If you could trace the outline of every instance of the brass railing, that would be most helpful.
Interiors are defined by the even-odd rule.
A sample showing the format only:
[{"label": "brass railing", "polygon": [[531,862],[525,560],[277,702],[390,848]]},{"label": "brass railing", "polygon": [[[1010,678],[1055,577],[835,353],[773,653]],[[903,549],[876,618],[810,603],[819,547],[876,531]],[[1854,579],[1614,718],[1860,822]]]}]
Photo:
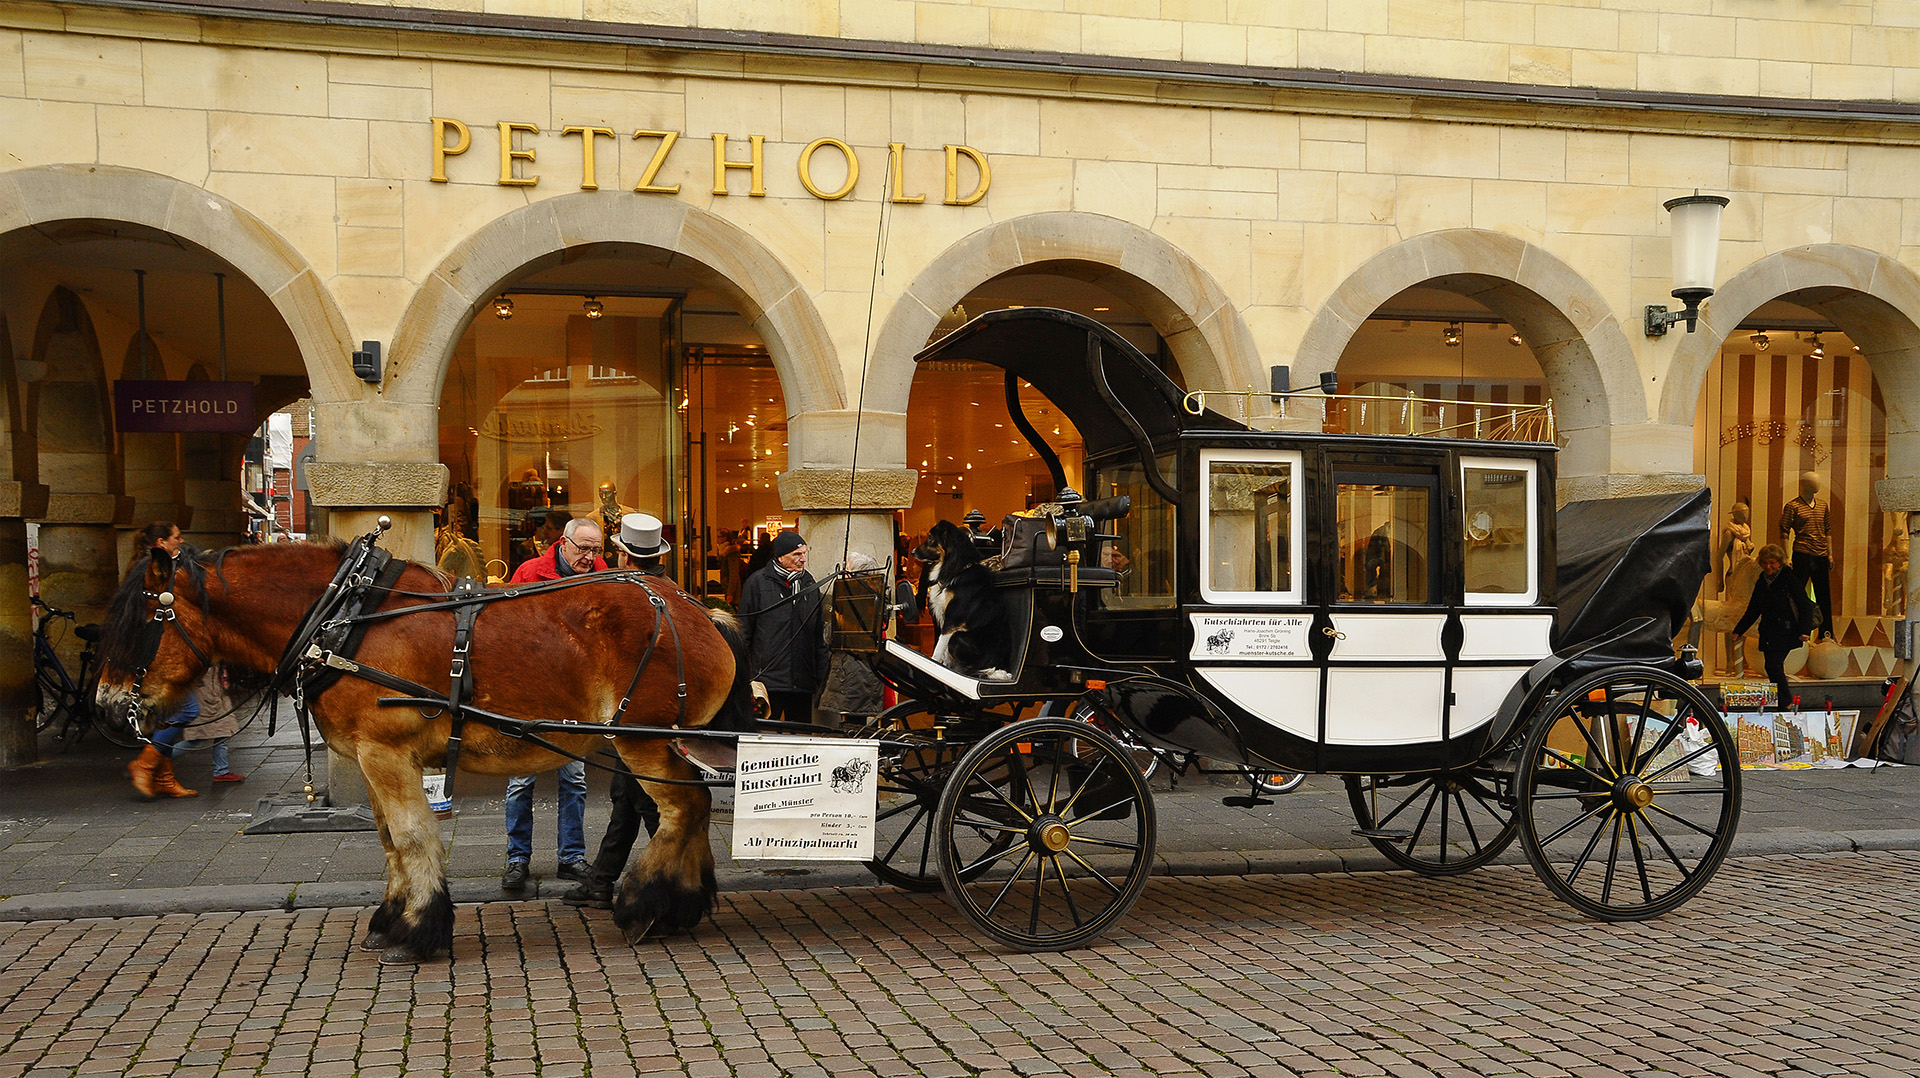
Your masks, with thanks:
[{"label": "brass railing", "polygon": [[[1557,431],[1551,399],[1539,404],[1467,401],[1406,395],[1324,394],[1316,389],[1279,395],[1269,419],[1314,419],[1312,407],[1322,405],[1322,430],[1327,433],[1441,437],[1499,441],[1556,442]],[[1243,401],[1238,418],[1248,422],[1253,400],[1275,396],[1265,391],[1198,390],[1187,393],[1183,405],[1190,414],[1200,414],[1208,398],[1227,397]]]}]

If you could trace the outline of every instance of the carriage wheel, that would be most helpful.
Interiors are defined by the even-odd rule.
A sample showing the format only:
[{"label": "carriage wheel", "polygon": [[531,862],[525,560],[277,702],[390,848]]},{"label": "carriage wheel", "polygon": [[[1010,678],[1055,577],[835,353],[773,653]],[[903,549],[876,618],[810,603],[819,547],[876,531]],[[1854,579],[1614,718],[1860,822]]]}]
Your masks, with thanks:
[{"label": "carriage wheel", "polygon": [[939,891],[942,886],[932,840],[935,816],[947,777],[968,744],[935,739],[936,714],[912,701],[879,716],[860,736],[925,742],[903,751],[896,759],[883,753],[877,790],[880,800],[876,814],[875,857],[865,865],[881,881],[909,891],[926,892]]},{"label": "carriage wheel", "polygon": [[1103,732],[1073,719],[1039,718],[1005,727],[986,736],[958,761],[941,799],[935,830],[944,840],[938,849],[940,873],[950,898],[975,925],[994,939],[1021,950],[1061,950],[1083,945],[1104,933],[1138,902],[1152,868],[1156,822],[1150,793],[1128,749]]},{"label": "carriage wheel", "polygon": [[1498,757],[1471,766],[1441,772],[1409,775],[1347,776],[1346,786],[1359,833],[1394,864],[1428,876],[1460,875],[1489,863],[1510,845],[1518,830],[1511,804],[1511,769]]},{"label": "carriage wheel", "polygon": [[1578,680],[1551,699],[1547,711],[1534,722],[1522,752],[1517,788],[1524,849],[1540,878],[1564,901],[1594,918],[1612,921],[1646,919],[1672,911],[1707,884],[1732,846],[1741,801],[1738,745],[1713,706],[1695,686],[1669,673],[1647,668],[1602,670]]}]

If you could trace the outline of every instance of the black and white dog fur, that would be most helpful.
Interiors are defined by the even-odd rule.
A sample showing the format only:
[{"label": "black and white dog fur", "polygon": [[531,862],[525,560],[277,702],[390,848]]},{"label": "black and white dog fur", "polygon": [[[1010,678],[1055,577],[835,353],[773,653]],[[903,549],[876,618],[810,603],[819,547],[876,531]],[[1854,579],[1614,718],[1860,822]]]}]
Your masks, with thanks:
[{"label": "black and white dog fur", "polygon": [[973,677],[992,680],[1008,680],[1012,677],[1005,669],[1010,657],[1012,643],[1003,601],[992,585],[980,551],[966,530],[944,519],[933,526],[926,542],[915,551],[915,556],[926,564],[925,587],[927,603],[938,634],[933,660]]}]

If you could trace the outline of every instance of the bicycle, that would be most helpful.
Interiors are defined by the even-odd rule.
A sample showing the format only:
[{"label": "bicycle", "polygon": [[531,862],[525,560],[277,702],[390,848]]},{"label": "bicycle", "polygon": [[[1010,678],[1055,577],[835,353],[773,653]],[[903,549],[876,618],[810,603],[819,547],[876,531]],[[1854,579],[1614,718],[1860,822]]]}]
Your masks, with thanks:
[{"label": "bicycle", "polygon": [[115,746],[132,749],[141,747],[145,743],[129,723],[116,722],[102,713],[93,701],[99,672],[95,646],[99,639],[99,627],[94,624],[74,624],[73,633],[83,642],[78,678],[70,674],[49,640],[49,627],[54,620],[76,621],[75,613],[51,606],[38,597],[31,597],[32,604],[43,612],[33,633],[34,677],[39,699],[35,727],[37,733],[61,724],[53,738],[61,743],[83,735],[90,726]]}]

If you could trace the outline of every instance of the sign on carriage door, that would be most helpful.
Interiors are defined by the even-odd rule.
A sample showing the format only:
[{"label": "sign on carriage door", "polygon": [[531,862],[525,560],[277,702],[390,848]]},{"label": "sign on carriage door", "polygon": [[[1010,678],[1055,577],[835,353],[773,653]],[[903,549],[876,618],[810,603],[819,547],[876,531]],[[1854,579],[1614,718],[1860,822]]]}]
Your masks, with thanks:
[{"label": "sign on carriage door", "polygon": [[1330,612],[1332,643],[1326,666],[1325,737],[1330,745],[1410,744],[1438,740],[1443,734],[1448,662],[1442,639],[1448,616],[1441,578],[1440,538],[1443,509],[1440,467],[1390,467],[1335,462],[1333,477],[1335,507],[1334,602]]}]

